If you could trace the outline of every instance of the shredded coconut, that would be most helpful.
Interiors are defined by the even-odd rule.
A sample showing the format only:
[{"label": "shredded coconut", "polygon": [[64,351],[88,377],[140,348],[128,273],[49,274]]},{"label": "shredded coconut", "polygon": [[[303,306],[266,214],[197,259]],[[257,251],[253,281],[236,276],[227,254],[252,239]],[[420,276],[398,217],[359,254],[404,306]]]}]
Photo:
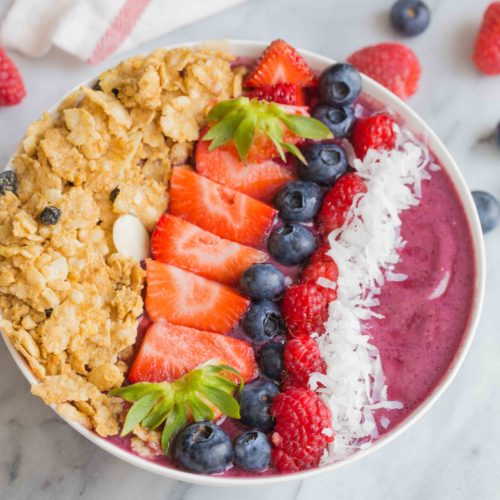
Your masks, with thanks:
[{"label": "shredded coconut", "polygon": [[[367,446],[371,440],[379,436],[374,411],[380,409],[402,409],[400,401],[387,401],[387,387],[378,349],[370,341],[370,337],[363,322],[374,317],[382,317],[373,308],[379,304],[377,297],[386,281],[402,281],[407,277],[394,269],[400,258],[398,251],[405,243],[400,234],[401,212],[419,203],[422,181],[431,177],[426,169],[430,159],[428,149],[408,133],[398,130],[397,148],[390,151],[380,151],[370,150],[363,161],[356,159],[353,166],[366,183],[367,192],[357,197],[342,228],[333,231],[329,236],[330,249],[329,254],[335,261],[339,269],[337,299],[329,305],[329,318],[326,323],[326,333],[317,339],[322,354],[327,364],[327,374],[314,373],[310,379],[310,386],[319,392],[331,410],[336,437],[325,454],[323,463],[340,460]],[[385,429],[389,424],[389,420],[385,417],[380,423]]]}]

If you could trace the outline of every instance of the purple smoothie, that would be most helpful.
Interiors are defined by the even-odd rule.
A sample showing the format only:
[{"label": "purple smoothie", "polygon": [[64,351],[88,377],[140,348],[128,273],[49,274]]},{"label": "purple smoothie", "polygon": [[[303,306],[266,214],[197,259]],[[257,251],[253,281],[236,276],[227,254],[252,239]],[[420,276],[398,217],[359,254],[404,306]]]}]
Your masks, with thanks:
[{"label": "purple smoothie", "polygon": [[474,267],[474,251],[468,221],[457,193],[448,175],[442,170],[432,173],[432,180],[423,182],[423,195],[419,206],[412,208],[402,214],[402,236],[408,243],[400,253],[401,259],[396,271],[408,275],[407,280],[400,282],[387,282],[382,290],[378,312],[384,315],[384,319],[374,319],[367,325],[371,333],[373,342],[379,349],[388,388],[388,399],[402,401],[404,409],[384,413],[390,420],[389,430],[402,421],[429,396],[446,373],[458,351],[467,327],[473,301],[475,272]]}]

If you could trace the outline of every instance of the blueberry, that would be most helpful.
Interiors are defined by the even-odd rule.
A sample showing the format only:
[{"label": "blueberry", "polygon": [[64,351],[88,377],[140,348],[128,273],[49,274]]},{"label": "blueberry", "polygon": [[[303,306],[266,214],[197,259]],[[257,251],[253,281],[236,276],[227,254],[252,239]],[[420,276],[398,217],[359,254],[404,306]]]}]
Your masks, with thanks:
[{"label": "blueberry", "polygon": [[285,275],[277,268],[271,264],[254,264],[243,273],[240,279],[239,284],[240,290],[246,295],[254,299],[270,299],[277,298],[284,291],[285,285]]},{"label": "blueberry", "polygon": [[0,195],[4,195],[8,191],[15,193],[17,192],[17,178],[14,172],[10,170],[7,170],[0,173]]},{"label": "blueberry", "polygon": [[348,168],[348,163],[345,151],[340,145],[329,143],[311,143],[303,148],[302,152],[307,162],[307,165],[299,165],[299,174],[301,178],[311,180],[319,184],[329,186],[334,184],[338,178],[346,172]]},{"label": "blueberry", "polygon": [[58,223],[61,215],[61,211],[57,207],[51,206],[47,206],[49,207],[44,208],[40,215],[40,222],[44,225],[54,225]]},{"label": "blueberry", "polygon": [[284,333],[284,321],[281,314],[280,308],[274,303],[269,300],[262,300],[251,305],[243,321],[243,327],[247,335],[257,342],[261,342],[269,339],[279,334]]},{"label": "blueberry", "polygon": [[344,106],[352,103],[360,94],[362,86],[361,76],[355,67],[346,63],[336,63],[326,68],[321,74],[319,80],[319,89],[322,102],[333,105],[339,105]]},{"label": "blueberry", "polygon": [[120,192],[120,189],[117,185],[110,193],[109,198],[111,202],[114,202],[118,196]]},{"label": "blueberry", "polygon": [[327,126],[336,138],[341,138],[347,136],[351,131],[355,120],[354,111],[351,106],[341,106],[325,104],[318,104],[313,110],[312,116],[317,119]]},{"label": "blueberry", "polygon": [[274,205],[278,208],[280,217],[287,221],[291,221],[306,222],[312,220],[316,215],[321,206],[322,200],[322,192],[318,185],[311,181],[295,181],[284,186],[277,194],[274,199]]},{"label": "blueberry", "polygon": [[268,249],[272,256],[280,263],[284,265],[291,266],[297,265],[302,263],[309,258],[316,248],[317,244],[314,236],[311,231],[299,224],[295,223],[290,223],[275,229],[271,233],[268,240]]},{"label": "blueberry", "polygon": [[210,474],[223,472],[231,464],[233,456],[233,447],[230,439],[224,431],[216,425],[207,421],[193,423],[183,429],[176,438],[174,446],[174,455],[176,460],[184,467],[189,470],[200,473]]},{"label": "blueberry", "polygon": [[234,462],[236,466],[248,471],[264,471],[269,465],[271,453],[271,446],[265,434],[257,430],[250,430],[243,433],[236,438],[234,442]]},{"label": "blueberry", "polygon": [[280,382],[283,374],[283,359],[284,345],[281,343],[275,342],[271,342],[264,345],[259,351],[257,357],[260,369],[263,374],[276,382]]},{"label": "blueberry", "polygon": [[472,195],[479,217],[483,233],[487,233],[494,229],[498,225],[500,218],[500,205],[497,199],[492,195],[483,191],[473,191]]},{"label": "blueberry", "polygon": [[494,139],[498,147],[500,147],[500,122],[499,122],[496,127],[494,133]]},{"label": "blueberry", "polygon": [[264,380],[256,380],[245,385],[239,395],[240,413],[242,423],[266,432],[270,431],[275,423],[270,413],[272,402],[275,396],[280,392],[278,388],[274,383]]},{"label": "blueberry", "polygon": [[420,0],[398,0],[392,7],[390,13],[390,20],[392,25],[396,31],[403,35],[410,36],[414,36],[422,33],[428,26],[430,22],[430,11],[426,4]]}]

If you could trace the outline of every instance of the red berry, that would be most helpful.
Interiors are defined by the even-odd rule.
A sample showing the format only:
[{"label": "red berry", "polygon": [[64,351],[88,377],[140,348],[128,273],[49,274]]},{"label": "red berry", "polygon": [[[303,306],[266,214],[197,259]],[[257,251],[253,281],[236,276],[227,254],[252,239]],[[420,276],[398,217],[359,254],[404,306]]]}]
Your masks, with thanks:
[{"label": "red berry", "polygon": [[485,13],[483,19],[479,32],[476,39],[473,59],[479,71],[489,75],[495,75],[500,74],[500,2],[497,1],[490,4]]},{"label": "red berry", "polygon": [[1,47],[0,50],[0,106],[6,106],[18,104],[25,97],[26,93],[25,88],[20,73],[12,60],[7,55]]},{"label": "red berry", "polygon": [[323,204],[318,215],[318,220],[320,224],[321,233],[326,236],[332,231],[340,227],[344,224],[346,217],[353,202],[355,195],[366,192],[366,186],[362,178],[356,173],[351,172],[342,176],[324,198]]},{"label": "red berry", "polygon": [[[339,272],[336,264],[332,258],[325,253],[330,249],[329,245],[324,245],[314,252],[309,261],[301,276],[301,282],[317,284],[323,286],[317,283],[319,278],[325,278],[333,282],[337,282]],[[322,287],[328,298],[329,303],[337,298],[337,293],[335,289],[324,287]]]},{"label": "red berry", "polygon": [[309,283],[291,285],[286,292],[282,302],[282,312],[290,335],[294,337],[299,336],[309,336],[315,332],[320,334],[324,334],[324,324],[328,317],[328,300],[323,287]]},{"label": "red berry", "polygon": [[292,83],[279,83],[272,85],[254,89],[248,92],[246,95],[251,98],[288,105],[294,105],[301,106],[305,104],[304,93],[302,88]]},{"label": "red berry", "polygon": [[272,438],[273,447],[272,456],[276,468],[281,472],[296,472],[318,466],[326,446],[334,440],[332,425],[332,419],[330,410],[317,394],[306,388],[288,388],[286,391],[276,396],[273,401],[271,412],[276,421],[275,428]]},{"label": "red berry", "polygon": [[292,83],[301,86],[307,86],[313,84],[315,80],[314,74],[300,54],[291,46],[287,42],[278,39],[272,42],[263,53],[252,70],[247,76],[245,80],[245,86],[252,87],[260,87],[272,85],[279,83]]},{"label": "red berry", "polygon": [[375,149],[379,150],[383,149],[388,150],[395,147],[396,135],[394,128],[395,121],[390,116],[382,114],[383,115],[376,115],[366,118],[358,119],[354,126],[352,134],[352,141],[355,152],[358,157],[363,159],[369,149]]},{"label": "red berry", "polygon": [[348,58],[348,62],[355,66],[358,70],[377,81],[402,99],[406,99],[413,95],[417,90],[419,81],[421,74],[421,67],[418,59],[415,53],[408,47],[402,44],[396,43],[384,43],[367,47],[355,52]]},{"label": "red berry", "polygon": [[317,372],[325,374],[326,370],[326,364],[321,355],[317,342],[313,339],[309,337],[298,337],[290,340],[285,344],[284,355],[284,367],[288,374],[291,382],[298,386],[307,386],[311,374]]}]

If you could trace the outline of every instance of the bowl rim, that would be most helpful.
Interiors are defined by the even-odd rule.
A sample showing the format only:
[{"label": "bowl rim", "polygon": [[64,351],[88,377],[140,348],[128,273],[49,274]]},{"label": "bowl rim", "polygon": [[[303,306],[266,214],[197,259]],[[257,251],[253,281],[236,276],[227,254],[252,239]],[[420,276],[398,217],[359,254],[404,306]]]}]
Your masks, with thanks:
[{"label": "bowl rim", "polygon": [[[377,82],[362,74],[364,92],[401,117],[413,133],[423,133],[426,137],[430,148],[448,174],[462,203],[469,225],[474,250],[475,270],[474,297],[466,330],[461,343],[449,367],[436,387],[419,406],[403,421],[369,447],[359,451],[344,460],[296,473],[266,476],[232,477],[200,475],[168,467],[150,461],[123,449],[79,424],[62,416],[51,406],[58,416],[79,433],[100,448],[125,462],[161,476],[200,485],[223,486],[238,486],[261,485],[304,479],[324,473],[331,472],[361,459],[390,443],[418,421],[437,401],[452,382],[464,360],[470,347],[479,321],[484,298],[486,263],[483,237],[477,212],[470,191],[457,164],[443,143],[423,119],[404,102]],[[163,48],[167,49],[224,44],[222,49],[241,57],[257,57],[269,43],[265,41],[234,39],[226,40],[201,40],[172,44]],[[18,367],[30,384],[38,382],[25,361],[4,333],[0,332],[10,353]],[[321,71],[324,67],[333,64],[335,60],[308,50],[297,49],[314,70]],[[53,106],[47,111],[54,113],[67,96],[82,86],[89,86],[96,81],[97,75],[83,81],[74,87]],[[20,149],[20,143],[9,159],[5,168],[9,168],[12,159]]]}]

